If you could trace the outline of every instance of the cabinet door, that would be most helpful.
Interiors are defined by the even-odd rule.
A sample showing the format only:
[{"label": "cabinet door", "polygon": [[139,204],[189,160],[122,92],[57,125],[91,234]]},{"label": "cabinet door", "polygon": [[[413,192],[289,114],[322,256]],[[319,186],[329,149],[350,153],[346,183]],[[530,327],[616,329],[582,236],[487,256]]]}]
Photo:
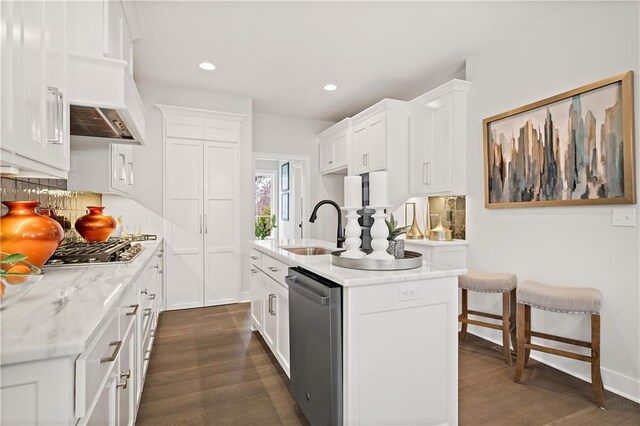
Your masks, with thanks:
[{"label": "cabinet door", "polygon": [[251,268],[251,315],[257,331],[262,331],[262,323],[264,315],[263,292],[262,273],[256,268]]},{"label": "cabinet door", "polygon": [[65,90],[65,2],[59,1],[46,1],[44,5],[44,68],[44,99],[45,117],[43,125],[44,129],[44,163],[62,170],[69,170],[70,142],[67,135],[66,128],[67,117],[64,94]]},{"label": "cabinet door", "polygon": [[262,331],[262,335],[267,344],[272,351],[275,352],[276,344],[277,322],[276,316],[277,314],[276,306],[277,300],[277,292],[276,285],[270,277],[264,276],[262,280],[263,286],[262,296],[263,296],[264,315]]},{"label": "cabinet door", "polygon": [[386,116],[383,114],[378,114],[367,121],[367,164],[368,162],[367,168],[369,172],[373,171],[384,170],[386,167],[386,146],[387,142],[386,121]]},{"label": "cabinet door", "polygon": [[169,310],[203,306],[203,249],[202,184],[203,180],[202,161],[202,142],[187,139],[167,138],[166,143],[165,222],[166,254],[166,305]]},{"label": "cabinet door", "polygon": [[124,193],[128,192],[127,175],[127,154],[125,145],[115,144],[110,144],[111,158],[111,187],[115,190]]},{"label": "cabinet door", "polygon": [[118,379],[117,371],[114,369],[113,373],[108,378],[91,412],[86,416],[80,419],[77,426],[93,425],[100,426],[115,426],[117,423],[117,406],[118,404],[116,392],[116,387]]},{"label": "cabinet door", "polygon": [[1,83],[0,90],[2,94],[0,98],[1,104],[1,110],[2,148],[14,152],[18,151],[22,143],[22,106],[21,102],[22,82],[21,73],[22,53],[21,46],[22,40],[21,36],[22,32],[15,30],[20,28],[23,2],[0,2],[0,43],[0,55]]},{"label": "cabinet door", "polygon": [[354,157],[353,161],[354,165],[353,170],[353,174],[360,174],[368,172],[368,166],[370,162],[368,151],[367,136],[367,128],[366,121],[353,126],[353,143]]},{"label": "cabinet door", "polygon": [[135,414],[136,398],[135,387],[136,389],[135,359],[134,324],[132,323],[127,332],[124,338],[120,353],[118,381],[117,388],[117,403],[118,407],[117,411],[118,425],[121,426],[128,425],[133,425]]},{"label": "cabinet door", "polygon": [[428,192],[427,179],[427,175],[428,167],[425,152],[427,137],[427,124],[431,116],[431,111],[429,107],[423,105],[411,111],[409,119],[410,131],[410,156],[409,160],[410,182],[410,191],[411,195],[423,195]]},{"label": "cabinet door", "polygon": [[204,242],[205,260],[204,305],[208,306],[232,303],[238,302],[239,296],[240,219],[241,215],[239,203],[240,193],[239,174],[239,161],[238,144],[223,142],[204,142]]},{"label": "cabinet door", "polygon": [[426,174],[427,180],[427,189],[429,193],[434,193],[447,192],[451,190],[452,145],[452,134],[451,130],[452,116],[452,95],[447,95],[440,98],[436,101],[436,105],[432,108],[431,117],[428,130],[429,135],[426,140],[427,144],[425,148],[426,154],[427,169]]},{"label": "cabinet door", "polygon": [[348,142],[347,140],[348,136],[348,132],[346,129],[335,136],[333,141],[334,163],[334,168],[346,167],[348,162]]},{"label": "cabinet door", "polygon": [[321,173],[334,168],[334,144],[332,138],[326,138],[328,139],[321,140],[319,145],[320,155],[320,171]]},{"label": "cabinet door", "polygon": [[276,295],[276,301],[275,305],[277,329],[276,336],[276,356],[288,376],[290,375],[290,351],[289,328],[289,317],[288,294],[288,289],[287,289],[280,285],[275,285]]}]

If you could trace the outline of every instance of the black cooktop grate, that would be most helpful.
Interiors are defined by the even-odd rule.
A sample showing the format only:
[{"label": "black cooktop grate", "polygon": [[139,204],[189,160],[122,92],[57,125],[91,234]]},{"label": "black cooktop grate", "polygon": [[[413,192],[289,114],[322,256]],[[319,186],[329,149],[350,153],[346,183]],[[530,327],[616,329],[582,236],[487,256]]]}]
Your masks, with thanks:
[{"label": "black cooktop grate", "polygon": [[120,260],[120,255],[131,248],[131,242],[113,241],[107,241],[103,242],[70,242],[62,244],[55,252],[46,264],[67,263],[81,263],[104,262],[112,262]]}]

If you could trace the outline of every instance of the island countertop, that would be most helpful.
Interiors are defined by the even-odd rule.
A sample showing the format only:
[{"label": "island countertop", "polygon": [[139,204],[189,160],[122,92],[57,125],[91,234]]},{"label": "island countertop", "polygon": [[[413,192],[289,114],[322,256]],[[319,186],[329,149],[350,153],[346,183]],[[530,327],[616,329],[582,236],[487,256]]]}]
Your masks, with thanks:
[{"label": "island countertop", "polygon": [[135,284],[137,278],[161,245],[161,241],[144,243],[145,249],[131,263],[119,264],[107,264],[72,267],[45,268],[45,275],[33,289],[15,304],[0,311],[1,334],[0,358],[2,365],[82,353],[101,328],[105,320],[129,288]]},{"label": "island countertop", "polygon": [[337,250],[336,245],[325,241],[310,239],[288,240],[253,240],[253,245],[256,250],[273,257],[291,266],[299,266],[345,287],[393,283],[445,277],[462,275],[466,273],[466,269],[457,268],[426,262],[420,267],[415,269],[392,271],[371,271],[351,269],[332,265],[330,259],[331,254],[310,256],[302,255],[297,255],[286,250],[284,248],[299,247],[318,247]]}]

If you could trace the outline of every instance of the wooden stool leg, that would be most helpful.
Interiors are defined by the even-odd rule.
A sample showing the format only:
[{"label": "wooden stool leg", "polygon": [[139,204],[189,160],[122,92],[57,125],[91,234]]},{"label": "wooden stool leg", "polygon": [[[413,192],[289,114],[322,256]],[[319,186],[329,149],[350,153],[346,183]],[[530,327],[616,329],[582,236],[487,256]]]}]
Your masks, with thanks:
[{"label": "wooden stool leg", "polygon": [[[468,319],[468,296],[467,289],[462,289],[461,300],[461,305],[462,312],[460,316],[462,318],[465,320]],[[467,329],[467,322],[462,322],[461,330],[459,334],[459,339],[461,342],[465,340]]]},{"label": "wooden stool leg", "polygon": [[[531,305],[525,305],[524,312],[524,319],[525,343],[530,344],[531,342]],[[529,360],[531,349],[524,349],[524,365],[526,366]],[[520,315],[520,312],[517,313]]]},{"label": "wooden stool leg", "polygon": [[591,315],[591,372],[592,386],[595,398],[600,408],[604,409],[604,403],[603,386],[600,368],[600,315]]},{"label": "wooden stool leg", "polygon": [[516,297],[516,289],[513,289],[510,293],[510,326],[511,342],[515,353],[517,350],[517,339],[516,326],[517,322],[516,317],[517,304]]},{"label": "wooden stool leg", "polygon": [[525,351],[524,347],[525,339],[525,314],[526,306],[523,304],[517,304],[517,365],[514,377],[514,382],[519,384],[525,365],[525,357],[524,353]]},{"label": "wooden stool leg", "polygon": [[502,328],[503,346],[503,350],[505,358],[505,362],[510,366],[514,365],[513,364],[511,355],[510,344],[510,296],[509,292],[502,292]]}]

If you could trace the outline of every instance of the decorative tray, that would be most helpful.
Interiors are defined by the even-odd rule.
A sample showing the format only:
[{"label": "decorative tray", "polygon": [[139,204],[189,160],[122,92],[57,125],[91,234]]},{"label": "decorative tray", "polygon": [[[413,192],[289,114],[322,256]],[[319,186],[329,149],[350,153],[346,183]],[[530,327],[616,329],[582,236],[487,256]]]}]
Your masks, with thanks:
[{"label": "decorative tray", "polygon": [[401,259],[392,259],[388,260],[372,259],[365,257],[361,259],[347,258],[343,258],[339,255],[347,250],[339,250],[331,253],[331,264],[345,268],[376,271],[388,271],[414,269],[421,267],[423,263],[422,254],[418,252],[405,250],[405,257]]}]

